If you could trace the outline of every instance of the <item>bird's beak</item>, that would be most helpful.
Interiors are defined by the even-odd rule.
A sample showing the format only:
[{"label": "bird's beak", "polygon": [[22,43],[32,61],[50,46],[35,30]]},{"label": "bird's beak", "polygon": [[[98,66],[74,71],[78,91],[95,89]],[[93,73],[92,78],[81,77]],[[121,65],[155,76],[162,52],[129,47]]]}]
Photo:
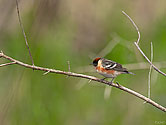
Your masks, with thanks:
[{"label": "bird's beak", "polygon": [[91,65],[93,65],[93,63],[88,64]]}]

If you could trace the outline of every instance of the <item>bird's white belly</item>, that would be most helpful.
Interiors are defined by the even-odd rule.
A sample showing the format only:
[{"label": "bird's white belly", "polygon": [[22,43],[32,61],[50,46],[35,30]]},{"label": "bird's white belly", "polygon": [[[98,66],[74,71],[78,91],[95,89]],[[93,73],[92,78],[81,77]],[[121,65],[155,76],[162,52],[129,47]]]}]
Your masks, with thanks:
[{"label": "bird's white belly", "polygon": [[118,77],[116,76],[120,74],[120,72],[115,71],[114,74],[109,74],[101,72],[97,70],[97,72],[105,77],[110,78]]}]

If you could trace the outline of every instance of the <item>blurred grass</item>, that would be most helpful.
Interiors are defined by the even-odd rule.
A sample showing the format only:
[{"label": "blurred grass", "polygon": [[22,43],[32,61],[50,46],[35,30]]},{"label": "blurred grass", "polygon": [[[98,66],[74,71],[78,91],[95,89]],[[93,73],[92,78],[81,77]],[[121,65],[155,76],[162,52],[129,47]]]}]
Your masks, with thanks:
[{"label": "blurred grass", "polygon": [[[70,61],[72,71],[77,68],[88,65],[93,60],[88,57],[92,54],[96,54],[102,50],[113,38],[112,34],[116,33],[121,38],[120,43],[123,43],[123,39],[129,41],[124,44],[119,44],[109,53],[105,57],[123,64],[145,61],[136,49],[132,42],[137,39],[137,34],[131,23],[121,12],[123,8],[133,19],[139,27],[141,34],[141,38],[140,45],[144,52],[150,57],[150,42],[153,41],[154,51],[154,61],[166,61],[165,55],[166,45],[166,41],[165,2],[161,3],[158,1],[128,1],[125,3],[121,1],[116,2],[107,0],[103,1],[76,1],[74,0],[66,2],[57,1],[57,3],[52,1],[46,2],[40,0],[33,3],[32,1],[27,2],[25,1],[20,1],[21,15],[34,61],[36,66],[40,66],[64,70],[68,70],[67,61]],[[88,83],[80,89],[76,87],[79,82],[80,78],[66,77],[62,75],[52,74],[50,73],[43,76],[43,72],[24,68],[16,65],[12,66],[4,67],[0,68],[0,120],[1,124],[22,125],[34,125],[38,124],[43,125],[61,124],[70,125],[76,124],[81,125],[87,124],[88,125],[132,124],[138,125],[143,124],[155,124],[155,121],[165,121],[165,114],[152,106],[148,104],[143,104],[143,101],[129,94],[113,88],[109,100],[103,98],[105,86],[95,82],[90,82],[83,80]],[[10,18],[6,27],[2,27],[5,16],[2,19],[0,27],[0,48],[5,54],[22,61],[31,64],[31,63],[21,30],[17,19],[17,15],[14,10],[13,13],[7,13],[6,17]],[[121,84],[147,96],[147,90],[148,70],[138,70],[133,72],[137,75],[133,76],[127,75],[121,75],[116,79]],[[157,81],[153,81],[151,88],[151,97],[161,105],[166,106],[165,93],[166,86],[165,81],[165,77],[158,74]],[[99,76],[95,72],[90,75]],[[6,3],[2,2],[1,7]],[[2,58],[1,63],[5,62]],[[153,11],[149,5],[152,5]],[[165,72],[166,69],[160,69]],[[7,12],[8,7],[5,8]]]}]

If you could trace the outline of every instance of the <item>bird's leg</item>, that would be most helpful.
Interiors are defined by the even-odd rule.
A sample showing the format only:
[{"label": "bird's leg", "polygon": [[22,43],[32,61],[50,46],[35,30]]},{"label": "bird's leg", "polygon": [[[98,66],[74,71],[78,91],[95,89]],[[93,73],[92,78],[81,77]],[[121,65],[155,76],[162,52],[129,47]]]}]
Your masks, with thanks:
[{"label": "bird's leg", "polygon": [[111,81],[111,84],[115,78],[114,76]]},{"label": "bird's leg", "polygon": [[112,83],[115,78],[114,76],[110,82],[111,85]]}]

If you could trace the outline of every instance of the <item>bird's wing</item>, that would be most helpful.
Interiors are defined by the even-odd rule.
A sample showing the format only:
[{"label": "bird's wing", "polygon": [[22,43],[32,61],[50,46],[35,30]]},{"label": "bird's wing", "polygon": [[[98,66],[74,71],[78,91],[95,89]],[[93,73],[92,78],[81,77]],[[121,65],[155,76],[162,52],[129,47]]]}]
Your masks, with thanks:
[{"label": "bird's wing", "polygon": [[127,69],[122,67],[122,65],[116,62],[110,60],[104,59],[102,65],[105,69],[109,70],[113,70],[123,72],[127,72]]}]

